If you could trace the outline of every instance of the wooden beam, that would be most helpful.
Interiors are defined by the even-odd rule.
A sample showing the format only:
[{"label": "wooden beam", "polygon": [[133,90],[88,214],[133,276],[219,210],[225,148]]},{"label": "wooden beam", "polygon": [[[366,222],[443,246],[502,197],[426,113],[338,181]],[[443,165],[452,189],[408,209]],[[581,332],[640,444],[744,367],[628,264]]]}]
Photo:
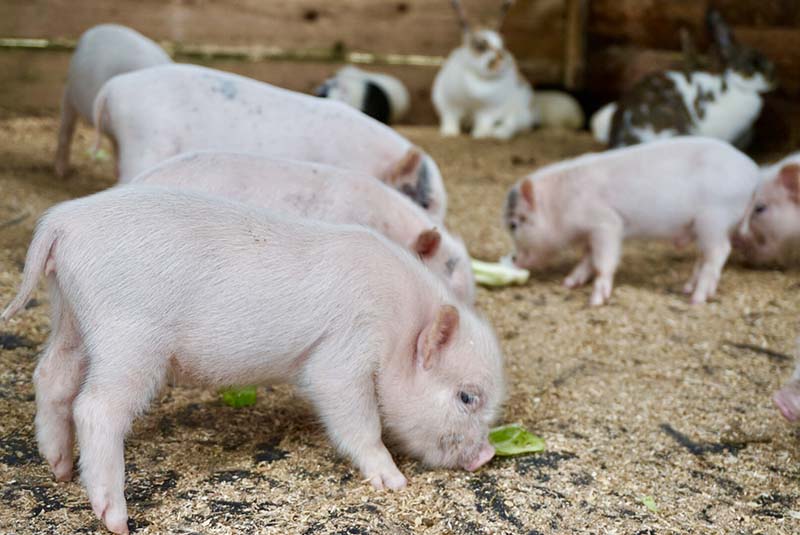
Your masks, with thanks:
[{"label": "wooden beam", "polygon": [[564,78],[563,83],[566,88],[572,90],[582,89],[584,81],[586,53],[586,26],[588,15],[588,0],[567,0],[566,19],[564,67]]}]

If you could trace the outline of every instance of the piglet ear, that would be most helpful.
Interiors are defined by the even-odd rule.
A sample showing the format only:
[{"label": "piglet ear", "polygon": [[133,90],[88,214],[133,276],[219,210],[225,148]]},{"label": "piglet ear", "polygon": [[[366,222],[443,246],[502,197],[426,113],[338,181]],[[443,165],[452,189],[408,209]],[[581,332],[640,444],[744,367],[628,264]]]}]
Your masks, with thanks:
[{"label": "piglet ear", "polygon": [[387,181],[393,184],[397,185],[397,183],[402,182],[410,176],[413,176],[413,182],[417,182],[415,172],[421,163],[422,157],[422,151],[417,147],[411,147],[405,154],[390,170],[387,177]]},{"label": "piglet ear", "polygon": [[529,179],[524,179],[520,187],[520,192],[522,197],[528,204],[531,210],[535,208],[535,201],[532,181]]},{"label": "piglet ear", "polygon": [[441,240],[441,234],[434,228],[422,232],[418,237],[413,247],[415,252],[422,258],[428,258],[434,255],[440,246]]},{"label": "piglet ear", "polygon": [[782,167],[779,173],[778,179],[780,183],[787,191],[791,200],[796,204],[800,204],[800,165],[796,164],[790,164]]},{"label": "piglet ear", "polygon": [[418,363],[423,369],[428,370],[434,366],[443,349],[451,342],[459,323],[459,314],[457,308],[451,305],[441,305],[433,322],[422,331],[418,340],[416,358]]}]

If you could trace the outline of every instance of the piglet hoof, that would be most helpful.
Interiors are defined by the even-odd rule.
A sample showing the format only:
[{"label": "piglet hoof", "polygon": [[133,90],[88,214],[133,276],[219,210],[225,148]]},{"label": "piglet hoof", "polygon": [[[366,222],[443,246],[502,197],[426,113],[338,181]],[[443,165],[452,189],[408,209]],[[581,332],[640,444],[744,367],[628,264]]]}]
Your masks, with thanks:
[{"label": "piglet hoof", "polygon": [[603,306],[606,302],[606,301],[602,295],[597,293],[598,292],[594,292],[591,297],[590,300],[590,306],[595,307]]},{"label": "piglet hoof", "polygon": [[50,462],[51,469],[56,480],[60,482],[66,482],[71,481],[72,477],[73,464],[71,459],[66,459],[63,455],[59,455],[58,459],[54,462]]},{"label": "piglet hoof", "polygon": [[590,301],[590,306],[600,306],[606,304],[610,298],[612,290],[612,281],[607,278],[602,277],[595,280],[593,291]]},{"label": "piglet hoof", "polygon": [[129,531],[127,522],[128,518],[126,506],[123,501],[122,506],[114,504],[107,499],[93,501],[92,506],[95,513],[103,522],[108,530],[114,533],[122,535],[127,535]]},{"label": "piglet hoof", "polygon": [[370,477],[369,480],[373,487],[378,490],[388,489],[393,490],[399,490],[406,487],[407,483],[405,476],[398,470],[395,468],[392,470],[388,470]]},{"label": "piglet hoof", "polygon": [[773,395],[773,402],[787,421],[792,422],[796,422],[800,416],[800,389],[790,384],[785,386]]},{"label": "piglet hoof", "polygon": [[691,304],[694,305],[698,305],[705,304],[707,300],[707,296],[703,293],[700,293],[696,292],[692,295],[691,300]]},{"label": "piglet hoof", "polygon": [[576,276],[569,276],[563,280],[563,286],[570,289],[574,289],[584,285],[588,282],[588,279],[584,279],[580,277]]}]

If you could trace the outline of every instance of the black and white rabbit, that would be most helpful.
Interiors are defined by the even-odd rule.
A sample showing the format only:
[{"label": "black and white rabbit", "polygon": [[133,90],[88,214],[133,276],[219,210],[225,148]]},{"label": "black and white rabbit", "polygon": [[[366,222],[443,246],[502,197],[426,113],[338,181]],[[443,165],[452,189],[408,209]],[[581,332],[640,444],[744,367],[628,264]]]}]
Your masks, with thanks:
[{"label": "black and white rabbit", "polygon": [[513,56],[505,48],[499,29],[513,0],[504,0],[496,29],[474,28],[468,22],[459,0],[450,0],[458,16],[463,33],[463,44],[454,50],[449,56],[435,78],[432,94],[433,102],[439,116],[441,134],[445,136],[459,135],[463,124],[471,124],[471,135],[476,138],[492,137],[502,139],[512,138],[516,133],[532,128],[535,118],[533,104],[534,94],[530,85],[519,72]]},{"label": "black and white rabbit", "polygon": [[390,75],[363,70],[351,65],[342,68],[332,77],[323,82],[314,92],[315,96],[340,100],[360,110],[369,116],[386,124],[393,124],[404,118],[409,109],[410,101],[409,92],[400,80]]},{"label": "black and white rabbit", "polygon": [[[729,27],[717,11],[711,10],[707,13],[706,22],[714,41],[716,52],[723,67],[721,72],[712,71],[687,52],[686,43],[684,49],[686,67],[684,71],[670,70],[649,75],[640,81],[617,102],[601,109],[592,119],[592,130],[600,141],[608,131],[608,145],[618,147],[682,135],[696,135],[718,138],[732,143],[743,149],[752,138],[752,126],[760,114],[763,103],[761,94],[775,87],[774,66],[765,56],[753,48],[737,43]],[[610,128],[604,128],[610,118]]]},{"label": "black and white rabbit", "polygon": [[[590,128],[595,139],[604,144],[608,144],[612,120],[617,108],[617,102],[611,102],[602,107],[593,114],[590,119]],[[688,72],[705,69],[707,66],[700,67],[701,64],[696,49],[694,42],[688,29],[684,27],[680,31],[680,36],[681,40],[684,72]]]}]

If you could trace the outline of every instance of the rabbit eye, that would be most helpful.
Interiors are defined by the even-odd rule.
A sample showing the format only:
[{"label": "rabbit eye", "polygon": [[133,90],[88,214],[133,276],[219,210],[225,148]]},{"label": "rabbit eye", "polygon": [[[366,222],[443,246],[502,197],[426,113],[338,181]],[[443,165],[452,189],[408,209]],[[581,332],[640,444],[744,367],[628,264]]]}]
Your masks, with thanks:
[{"label": "rabbit eye", "polygon": [[509,228],[511,231],[515,231],[517,229],[518,225],[516,221],[513,221],[509,222]]},{"label": "rabbit eye", "polygon": [[489,47],[486,41],[482,39],[474,39],[472,42],[472,46],[475,51],[479,53],[483,53],[487,51]]},{"label": "rabbit eye", "polygon": [[754,209],[754,213],[757,215],[763,213],[767,208],[768,207],[764,204],[758,204],[760,205],[756,205]]}]

